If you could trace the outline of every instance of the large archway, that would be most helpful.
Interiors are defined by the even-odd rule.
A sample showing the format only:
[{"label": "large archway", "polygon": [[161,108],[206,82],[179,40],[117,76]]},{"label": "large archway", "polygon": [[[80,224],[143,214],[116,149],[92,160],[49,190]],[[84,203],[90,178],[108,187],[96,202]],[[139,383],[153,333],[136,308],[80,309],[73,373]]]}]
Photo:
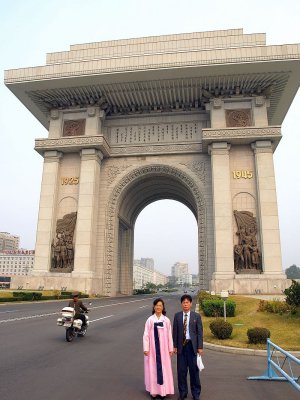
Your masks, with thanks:
[{"label": "large archway", "polygon": [[105,291],[108,296],[113,293],[128,294],[132,293],[132,278],[134,231],[134,226],[139,213],[148,205],[157,200],[166,199],[176,200],[187,206],[195,216],[198,224],[199,283],[201,288],[208,288],[207,255],[206,220],[206,208],[203,194],[199,185],[191,176],[177,168],[164,165],[149,165],[134,170],[127,174],[115,187],[109,200],[107,212],[106,253],[107,262],[104,279]]}]

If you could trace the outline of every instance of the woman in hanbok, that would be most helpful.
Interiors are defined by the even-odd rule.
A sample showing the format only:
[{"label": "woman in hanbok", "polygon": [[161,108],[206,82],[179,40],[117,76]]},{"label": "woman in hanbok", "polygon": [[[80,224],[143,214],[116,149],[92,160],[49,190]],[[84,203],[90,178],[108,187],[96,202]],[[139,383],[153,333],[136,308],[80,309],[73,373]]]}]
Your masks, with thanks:
[{"label": "woman in hanbok", "polygon": [[157,397],[164,398],[165,396],[174,394],[174,385],[171,361],[171,357],[173,353],[173,344],[171,322],[166,316],[164,301],[160,297],[159,299],[154,300],[152,314],[146,321],[143,338],[144,360],[144,374],[146,391],[148,391],[153,399]]}]

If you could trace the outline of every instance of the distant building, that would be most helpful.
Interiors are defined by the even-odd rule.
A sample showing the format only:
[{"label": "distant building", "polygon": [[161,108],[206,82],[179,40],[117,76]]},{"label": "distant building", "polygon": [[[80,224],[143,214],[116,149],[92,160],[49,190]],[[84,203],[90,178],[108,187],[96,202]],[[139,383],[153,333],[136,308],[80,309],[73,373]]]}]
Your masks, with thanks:
[{"label": "distant building", "polygon": [[154,269],[154,260],[151,258],[141,258],[140,260],[138,259],[134,260],[133,267],[133,289],[142,289],[148,283],[152,283],[156,285],[166,285],[168,281],[168,277],[162,273]]},{"label": "distant building", "polygon": [[140,262],[142,266],[149,269],[153,271],[154,269],[154,259],[152,258],[141,258]]},{"label": "distant building", "polygon": [[19,249],[20,237],[15,235],[11,235],[10,233],[6,232],[0,232],[0,252],[5,250],[14,251]]},{"label": "distant building", "polygon": [[192,274],[192,285],[195,286],[199,286],[199,275],[197,274]]},{"label": "distant building", "polygon": [[186,262],[177,262],[171,267],[172,282],[174,282],[174,284],[181,285],[192,285],[192,276],[193,275],[189,274],[188,263]]},{"label": "distant building", "polygon": [[168,282],[168,277],[164,274],[158,271],[154,270],[153,273],[153,283],[156,285],[161,285],[165,286]]},{"label": "distant building", "polygon": [[35,250],[18,249],[20,250],[7,250],[0,252],[0,275],[6,276],[21,275],[30,275],[33,268],[34,262]]}]

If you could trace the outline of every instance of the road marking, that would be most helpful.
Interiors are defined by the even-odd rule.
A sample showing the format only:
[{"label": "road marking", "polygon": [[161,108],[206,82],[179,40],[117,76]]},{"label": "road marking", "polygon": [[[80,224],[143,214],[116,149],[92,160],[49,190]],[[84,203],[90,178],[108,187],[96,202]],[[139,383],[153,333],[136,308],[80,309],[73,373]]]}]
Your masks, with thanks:
[{"label": "road marking", "polygon": [[19,310],[9,310],[7,311],[0,311],[0,314],[5,313],[11,313],[21,311]]},{"label": "road marking", "polygon": [[141,306],[138,308],[145,308],[149,306],[147,305],[143,305],[145,306]]},{"label": "road marking", "polygon": [[16,318],[4,320],[0,320],[0,323],[12,322],[17,321],[31,319],[35,318],[39,318],[47,316],[55,315],[60,314],[59,312],[55,312],[55,313],[42,314],[29,316]]},{"label": "road marking", "polygon": [[90,323],[94,322],[108,318],[112,317],[115,315],[110,315],[108,316],[107,316],[96,319],[89,321]]},{"label": "road marking", "polygon": [[146,299],[136,300],[135,300],[124,302],[115,303],[111,304],[98,306],[92,307],[90,307],[90,309],[94,309],[107,307],[111,307],[111,306],[127,304],[137,302],[146,301],[150,299],[150,300],[154,298],[155,297],[150,297]]},{"label": "road marking", "polygon": [[[42,314],[34,315],[30,316],[15,318],[3,320],[0,320],[0,324],[3,323],[18,321],[30,319],[46,317],[47,316],[58,315],[62,312],[52,312],[54,313]],[[111,304],[104,305],[92,307],[90,307],[90,309],[94,309],[108,307],[119,305],[127,304],[132,303],[150,300],[154,298],[155,297],[149,297],[149,298],[137,300],[133,300],[124,302],[120,302]],[[149,306],[144,306],[147,307]]]}]

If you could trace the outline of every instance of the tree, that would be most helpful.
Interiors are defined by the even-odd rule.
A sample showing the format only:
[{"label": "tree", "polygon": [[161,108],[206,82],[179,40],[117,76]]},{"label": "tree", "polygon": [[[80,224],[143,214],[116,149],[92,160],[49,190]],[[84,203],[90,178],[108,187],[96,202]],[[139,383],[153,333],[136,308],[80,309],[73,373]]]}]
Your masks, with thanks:
[{"label": "tree", "polygon": [[299,307],[300,305],[300,284],[294,280],[292,280],[292,284],[289,288],[284,290],[284,294],[286,295],[286,302],[290,305],[295,307]]},{"label": "tree", "polygon": [[285,270],[285,274],[286,273],[288,279],[300,279],[300,268],[294,264]]}]

